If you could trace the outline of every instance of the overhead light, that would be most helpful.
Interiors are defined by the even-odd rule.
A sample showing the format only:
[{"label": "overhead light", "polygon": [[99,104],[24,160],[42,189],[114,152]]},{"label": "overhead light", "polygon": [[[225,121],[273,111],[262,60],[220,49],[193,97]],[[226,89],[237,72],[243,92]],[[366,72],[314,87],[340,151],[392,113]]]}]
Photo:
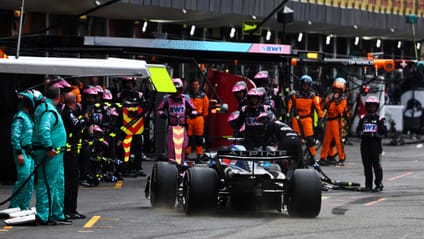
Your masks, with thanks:
[{"label": "overhead light", "polygon": [[390,28],[390,30],[389,28],[390,32],[395,32],[395,28]]},{"label": "overhead light", "polygon": [[234,38],[235,36],[236,30],[233,26],[230,31],[230,36],[229,34],[230,38]]},{"label": "overhead light", "polygon": [[187,14],[187,10],[185,9],[183,9],[181,10],[183,14]]},{"label": "overhead light", "polygon": [[100,6],[102,4],[100,0],[93,0],[93,4],[97,6]]},{"label": "overhead light", "polygon": [[301,42],[303,37],[303,33],[301,32],[299,32],[297,40],[299,41],[297,42]]},{"label": "overhead light", "polygon": [[398,41],[397,46],[397,48],[401,48],[402,46],[402,41]]},{"label": "overhead light", "polygon": [[357,36],[356,36],[354,41],[354,45],[357,46],[359,43],[360,38]]},{"label": "overhead light", "polygon": [[379,48],[381,47],[381,39],[377,39],[376,43],[376,47]]},{"label": "overhead light", "polygon": [[331,41],[331,35],[327,35],[326,40],[326,45],[330,45]]},{"label": "overhead light", "polygon": [[266,39],[268,42],[271,38],[272,33],[269,29],[266,34]]},{"label": "overhead light", "polygon": [[142,32],[146,32],[148,24],[148,21],[144,21],[142,29]]},{"label": "overhead light", "polygon": [[192,25],[190,31],[190,36],[193,36],[195,33],[196,26],[194,25]]},{"label": "overhead light", "polygon": [[355,29],[358,29],[358,25],[353,25],[354,30]]},{"label": "overhead light", "polygon": [[309,25],[313,24],[312,23],[312,21],[308,20],[307,23]]},{"label": "overhead light", "polygon": [[419,49],[421,49],[421,43],[419,42],[416,43],[416,48]]},{"label": "overhead light", "polygon": [[257,18],[255,15],[251,15],[251,19],[254,20],[258,19]]}]

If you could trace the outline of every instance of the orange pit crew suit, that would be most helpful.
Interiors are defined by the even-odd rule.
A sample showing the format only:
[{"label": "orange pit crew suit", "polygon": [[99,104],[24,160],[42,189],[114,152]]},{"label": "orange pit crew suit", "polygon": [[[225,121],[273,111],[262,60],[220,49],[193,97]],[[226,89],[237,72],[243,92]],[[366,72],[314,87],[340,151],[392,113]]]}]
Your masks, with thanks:
[{"label": "orange pit crew suit", "polygon": [[330,150],[332,141],[334,140],[337,150],[339,157],[339,164],[343,164],[345,159],[345,155],[342,142],[342,126],[343,128],[342,119],[343,115],[347,108],[347,100],[343,93],[345,86],[344,79],[340,78],[336,78],[335,82],[333,84],[334,93],[328,96],[325,100],[323,104],[323,108],[327,109],[327,113],[325,127],[324,137],[323,141],[323,145],[320,156],[320,161],[326,161]]},{"label": "orange pit crew suit", "polygon": [[209,104],[209,100],[207,96],[204,92],[200,91],[196,94],[191,94],[190,96],[191,100],[197,111],[196,117],[192,118],[187,118],[186,122],[188,127],[187,132],[189,139],[189,144],[185,151],[186,155],[190,154],[193,146],[195,146],[197,158],[199,158],[203,153],[203,137],[204,133],[205,119],[208,114]]},{"label": "orange pit crew suit", "polygon": [[[323,115],[320,104],[320,98],[311,90],[312,78],[307,75],[303,75],[300,80],[301,89],[291,95],[288,104],[288,112],[292,112],[292,117],[291,121],[293,130],[297,132],[306,142],[306,144],[313,159],[315,157],[316,153],[314,138],[314,125],[313,120],[314,110],[316,110],[319,119],[321,119]],[[309,85],[309,88],[306,90],[302,87],[303,83]],[[299,126],[299,121],[301,125]]]}]

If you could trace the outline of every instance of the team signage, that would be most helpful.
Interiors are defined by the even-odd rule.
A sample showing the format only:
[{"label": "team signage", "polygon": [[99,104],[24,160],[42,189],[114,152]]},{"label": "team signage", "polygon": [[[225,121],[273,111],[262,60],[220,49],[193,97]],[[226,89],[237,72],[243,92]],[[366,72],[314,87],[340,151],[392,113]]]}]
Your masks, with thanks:
[{"label": "team signage", "polygon": [[248,52],[251,53],[255,53],[274,54],[290,54],[291,52],[291,46],[287,45],[279,44],[261,44],[253,43],[255,44],[251,44],[251,46]]},{"label": "team signage", "polygon": [[218,152],[219,156],[224,157],[228,157],[232,156],[239,157],[247,157],[251,158],[262,157],[278,157],[287,156],[287,151],[283,150],[271,151],[260,151],[252,150],[249,150],[245,151],[220,151]]},{"label": "team signage", "polygon": [[282,44],[272,44],[250,43],[226,42],[205,41],[183,40],[153,39],[139,39],[129,38],[107,37],[84,37],[84,44],[88,46],[106,46],[125,47],[152,48],[167,49],[182,50],[205,51],[224,52],[247,53],[272,54],[285,54],[283,55],[291,54],[291,46]]},{"label": "team signage", "polygon": [[255,35],[259,35],[259,37],[262,33],[261,30],[262,32],[261,28],[257,29],[259,24],[262,22],[258,20],[251,20],[249,21],[244,21],[242,25],[242,33],[245,35],[250,34]]}]

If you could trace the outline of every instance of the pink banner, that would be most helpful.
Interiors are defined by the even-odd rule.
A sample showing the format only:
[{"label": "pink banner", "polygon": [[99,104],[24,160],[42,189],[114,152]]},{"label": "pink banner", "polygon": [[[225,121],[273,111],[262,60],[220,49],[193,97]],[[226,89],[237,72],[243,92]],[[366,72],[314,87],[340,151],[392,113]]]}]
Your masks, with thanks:
[{"label": "pink banner", "polygon": [[252,44],[252,45],[249,50],[249,53],[258,53],[277,54],[291,54],[291,47],[290,45],[274,44],[262,44],[258,43],[256,44]]}]

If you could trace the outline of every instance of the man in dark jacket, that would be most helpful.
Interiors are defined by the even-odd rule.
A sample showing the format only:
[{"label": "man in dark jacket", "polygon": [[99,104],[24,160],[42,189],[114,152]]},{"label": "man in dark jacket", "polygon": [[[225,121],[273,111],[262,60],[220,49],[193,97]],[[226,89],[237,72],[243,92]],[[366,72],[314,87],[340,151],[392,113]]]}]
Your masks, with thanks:
[{"label": "man in dark jacket", "polygon": [[87,119],[80,114],[80,107],[77,105],[75,93],[69,92],[65,94],[64,100],[65,106],[61,112],[68,138],[67,136],[66,150],[64,154],[64,165],[65,187],[64,210],[65,217],[68,219],[83,219],[85,216],[77,212],[77,202],[79,183],[79,154],[82,144],[82,133],[87,124]]}]

